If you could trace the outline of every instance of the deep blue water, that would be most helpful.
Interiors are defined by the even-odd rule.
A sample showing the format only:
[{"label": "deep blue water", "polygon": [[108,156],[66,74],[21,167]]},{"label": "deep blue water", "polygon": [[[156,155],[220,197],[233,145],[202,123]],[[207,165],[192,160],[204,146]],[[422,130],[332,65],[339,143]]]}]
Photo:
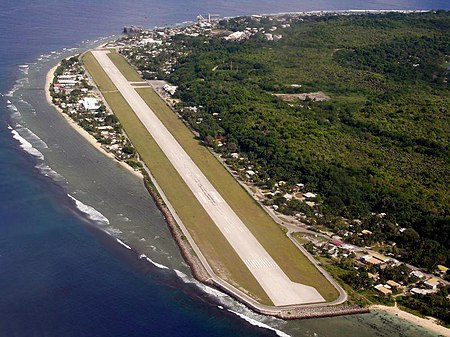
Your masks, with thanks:
[{"label": "deep blue water", "polygon": [[[98,225],[84,215],[66,195],[77,184],[75,178],[64,183],[47,178],[36,167],[39,160],[21,149],[7,126],[18,124],[7,107],[7,97],[2,97],[0,103],[0,336],[252,336],[275,335],[272,331],[252,326],[225,309],[218,308],[218,303],[190,283],[186,283],[173,273],[143,263],[111,237],[100,231]],[[84,0],[3,0],[0,15],[0,92],[4,94],[11,90],[17,79],[27,77],[17,68],[20,64],[36,62],[39,55],[79,45],[81,41],[119,33],[123,25],[136,24],[151,27],[193,20],[197,14],[210,12],[225,16],[244,14],[333,9],[450,9],[449,0],[404,0],[391,2],[346,0],[338,2],[331,0],[307,1],[284,0],[278,1],[253,1],[133,0],[128,1]],[[306,336],[316,333],[323,336],[360,335],[365,319],[354,318],[286,325],[277,321],[266,322],[278,328]],[[167,251],[174,251],[161,217],[157,211],[153,211],[154,227],[167,243],[161,243]],[[58,141],[36,121],[35,126],[48,141],[49,151],[60,148]],[[45,117],[46,108],[38,105],[43,96],[42,87],[31,87],[28,92],[35,89],[37,116]],[[183,267],[182,259],[173,252],[166,262]],[[36,76],[44,76],[54,59],[43,65],[40,73],[36,69]],[[33,131],[33,118],[28,117],[28,125]],[[58,165],[58,156],[53,156],[53,164]],[[130,213],[139,211],[130,208]]]}]

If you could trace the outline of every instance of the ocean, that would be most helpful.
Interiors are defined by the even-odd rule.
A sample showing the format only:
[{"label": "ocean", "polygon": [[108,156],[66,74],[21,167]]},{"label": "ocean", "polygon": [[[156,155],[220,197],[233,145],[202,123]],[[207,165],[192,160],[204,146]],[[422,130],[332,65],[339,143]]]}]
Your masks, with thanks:
[{"label": "ocean", "polygon": [[162,216],[146,191],[141,180],[96,150],[74,131],[60,115],[47,104],[44,94],[46,72],[62,58],[81,52],[119,34],[124,25],[135,24],[150,28],[195,20],[198,14],[214,13],[221,16],[319,10],[362,9],[450,9],[449,0],[345,1],[319,0],[242,1],[120,0],[3,0],[0,15],[0,226],[0,336],[296,336],[434,336],[397,318],[380,313],[323,319],[288,322],[255,314],[228,296],[195,281],[172,239]]}]

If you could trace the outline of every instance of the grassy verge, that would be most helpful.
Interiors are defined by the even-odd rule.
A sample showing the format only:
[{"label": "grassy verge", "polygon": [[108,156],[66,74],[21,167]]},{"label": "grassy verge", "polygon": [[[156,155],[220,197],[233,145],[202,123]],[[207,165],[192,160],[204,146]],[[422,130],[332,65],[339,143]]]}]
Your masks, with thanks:
[{"label": "grassy verge", "polygon": [[112,49],[108,56],[113,62],[128,81],[133,82],[140,82],[144,81],[136,71],[127,63],[129,62],[123,62],[124,60],[122,56]]},{"label": "grassy verge", "polygon": [[[315,287],[328,302],[338,298],[338,292],[306,257],[286,236],[280,228],[273,220],[245,190],[223,166],[205,147],[201,146],[193,134],[177,116],[151,88],[136,89],[136,90],[175,138],[231,207],[242,220],[257,239],[285,272],[291,280],[297,282]],[[119,55],[110,58],[120,70],[129,76],[130,72],[137,72]]]},{"label": "grassy verge", "polygon": [[114,85],[90,52],[83,57],[84,65],[93,78],[99,88],[107,88],[101,89],[104,97],[111,108],[119,119],[128,136],[143,160],[154,176],[185,225],[214,270],[218,275],[249,294],[261,303],[271,305],[272,303],[259,284],[232,248],[228,242],[213,222],[166,157],[120,93],[116,89]]}]

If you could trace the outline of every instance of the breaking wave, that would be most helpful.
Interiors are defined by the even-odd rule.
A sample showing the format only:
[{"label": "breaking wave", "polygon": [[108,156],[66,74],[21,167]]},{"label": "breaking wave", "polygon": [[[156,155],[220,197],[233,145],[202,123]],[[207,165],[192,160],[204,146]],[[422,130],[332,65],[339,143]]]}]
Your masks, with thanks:
[{"label": "breaking wave", "polygon": [[116,237],[117,236],[118,236],[123,233],[120,229],[115,228],[111,227],[110,227],[106,229],[106,232],[112,236]]},{"label": "breaking wave", "polygon": [[116,241],[120,244],[126,248],[130,250],[132,250],[132,248],[119,239],[117,238],[116,237]]},{"label": "breaking wave", "polygon": [[38,169],[40,173],[47,177],[49,177],[55,181],[64,181],[65,179],[64,177],[55,171],[49,166],[43,163],[40,164],[35,167]]},{"label": "breaking wave", "polygon": [[7,92],[4,96],[9,97],[13,97],[15,92],[19,89],[23,87],[24,85],[25,84],[29,82],[28,78],[26,77],[24,78],[18,79],[11,90]]},{"label": "breaking wave", "polygon": [[[223,309],[223,305],[231,309],[225,309],[228,311],[238,316],[253,325],[273,331],[280,337],[291,337],[282,331],[275,328],[267,324],[262,322],[262,320],[273,320],[273,322],[279,321],[275,318],[268,318],[254,312],[249,309],[244,305],[238,302],[234,299],[228,295],[218,290],[208,286],[187,275],[180,271],[175,269],[176,275],[180,278],[186,283],[194,284],[204,292],[216,298],[222,305],[219,305],[218,304],[218,308]],[[245,314],[241,313],[245,311]]]},{"label": "breaking wave", "polygon": [[20,118],[21,116],[20,112],[18,111],[17,107],[8,100],[7,105],[8,110],[12,111],[11,112],[11,117],[14,118]]},{"label": "breaking wave", "polygon": [[42,160],[45,159],[43,155],[40,151],[33,147],[31,143],[30,143],[24,138],[15,130],[8,126],[8,127],[13,135],[13,138],[19,141],[20,142],[20,146],[23,150],[32,155]]},{"label": "breaking wave", "polygon": [[[232,299],[226,294],[220,291],[206,285],[198,281],[192,277],[190,277],[184,273],[176,269],[174,270],[177,276],[183,280],[183,282],[188,283],[194,284],[204,292],[219,299],[222,299],[229,298],[231,304]],[[223,302],[222,300],[219,302]]]},{"label": "breaking wave", "polygon": [[15,128],[31,143],[35,147],[42,149],[46,149],[49,147],[48,146],[45,142],[29,129],[25,127],[20,124],[17,124]]},{"label": "breaking wave", "polygon": [[292,337],[280,330],[274,328],[266,324],[256,320],[252,318],[238,312],[229,309],[226,310],[238,316],[246,321],[252,325],[270,330],[275,332],[278,336],[283,337]]},{"label": "breaking wave", "polygon": [[161,269],[168,269],[166,270],[170,269],[166,266],[158,263],[152,260],[144,254],[143,254],[139,255],[140,260],[141,259],[145,259],[146,260],[155,266]]},{"label": "breaking wave", "polygon": [[109,225],[109,220],[102,214],[94,208],[90,206],[84,204],[69,194],[67,194],[69,198],[73,200],[80,211],[88,215],[89,219],[98,223],[101,225],[106,226],[104,225]]}]

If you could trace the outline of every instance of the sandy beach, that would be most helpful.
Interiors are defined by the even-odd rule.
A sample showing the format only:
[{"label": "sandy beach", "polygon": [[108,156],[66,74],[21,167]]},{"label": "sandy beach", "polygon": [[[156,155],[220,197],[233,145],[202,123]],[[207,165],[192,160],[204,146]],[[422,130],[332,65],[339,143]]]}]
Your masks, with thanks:
[{"label": "sandy beach", "polygon": [[433,332],[443,336],[450,336],[450,329],[438,324],[436,319],[432,318],[423,318],[412,314],[407,312],[400,309],[397,305],[393,307],[381,305],[372,305],[369,309],[371,310],[382,311],[386,312],[391,315],[396,316],[416,325]]},{"label": "sandy beach", "polygon": [[139,177],[143,179],[142,172],[134,170],[134,169],[124,162],[117,160],[113,154],[106,151],[96,139],[74,121],[58,107],[53,104],[49,89],[53,79],[55,71],[60,64],[58,64],[50,69],[46,77],[45,90],[45,94],[47,101],[51,106],[55,107],[72,127],[84,138],[93,146],[99,151],[108,157],[112,159],[129,171]]}]

